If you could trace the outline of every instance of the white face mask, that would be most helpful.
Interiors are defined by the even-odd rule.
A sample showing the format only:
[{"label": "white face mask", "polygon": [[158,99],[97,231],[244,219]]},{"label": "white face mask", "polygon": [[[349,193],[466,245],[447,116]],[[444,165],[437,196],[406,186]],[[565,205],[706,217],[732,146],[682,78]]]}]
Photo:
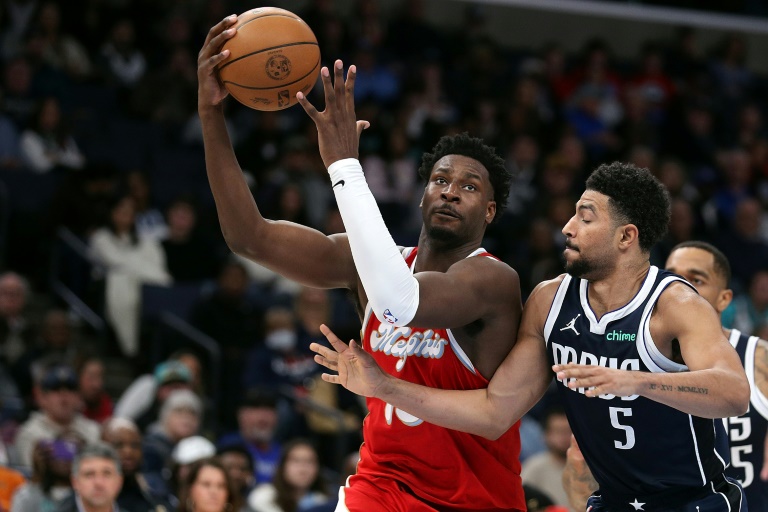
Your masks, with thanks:
[{"label": "white face mask", "polygon": [[280,351],[285,351],[293,349],[296,344],[296,333],[290,329],[279,329],[269,333],[265,339],[265,345],[270,349]]}]

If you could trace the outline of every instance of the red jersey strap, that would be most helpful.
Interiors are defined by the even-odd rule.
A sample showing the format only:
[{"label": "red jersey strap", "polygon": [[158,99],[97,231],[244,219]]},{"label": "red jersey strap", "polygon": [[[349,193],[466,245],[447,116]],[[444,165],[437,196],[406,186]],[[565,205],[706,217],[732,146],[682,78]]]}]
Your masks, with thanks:
[{"label": "red jersey strap", "polygon": [[[418,247],[410,247],[402,249],[402,254],[404,258],[407,265],[411,268],[416,258],[418,250]],[[483,257],[488,257],[496,260],[501,261],[499,258],[486,251],[483,247],[477,249],[467,256],[467,258],[476,256]]]}]

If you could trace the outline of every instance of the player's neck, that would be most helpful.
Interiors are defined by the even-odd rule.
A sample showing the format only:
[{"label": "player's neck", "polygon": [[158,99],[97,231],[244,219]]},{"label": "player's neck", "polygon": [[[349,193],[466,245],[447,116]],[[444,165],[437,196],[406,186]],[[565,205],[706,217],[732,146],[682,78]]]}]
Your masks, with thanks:
[{"label": "player's neck", "polygon": [[650,268],[650,263],[646,260],[640,263],[619,266],[605,277],[589,282],[588,302],[598,318],[611,311],[619,309],[631,301],[641,288]]},{"label": "player's neck", "polygon": [[462,244],[448,244],[430,238],[423,229],[419,238],[417,259],[415,268],[415,272],[424,271],[434,271],[445,272],[456,262],[464,259],[481,246],[482,239],[469,241]]}]

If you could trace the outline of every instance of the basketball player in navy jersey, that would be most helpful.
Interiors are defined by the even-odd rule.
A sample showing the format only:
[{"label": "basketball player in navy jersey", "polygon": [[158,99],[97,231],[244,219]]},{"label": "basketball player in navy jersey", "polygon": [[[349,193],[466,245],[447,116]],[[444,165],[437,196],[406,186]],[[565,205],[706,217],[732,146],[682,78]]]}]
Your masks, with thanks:
[{"label": "basketball player in navy jersey", "polygon": [[[296,223],[263,219],[247,185],[229,140],[221,103],[228,93],[216,77],[216,65],[228,55],[221,45],[234,35],[235,16],[225,18],[210,30],[198,59],[198,110],[202,124],[207,172],[225,239],[232,250],[306,286],[321,288],[347,288],[353,292],[371,349],[382,365],[417,382],[454,389],[484,388],[514,343],[523,308],[517,272],[480,248],[486,228],[504,209],[512,178],[494,149],[465,134],[442,138],[431,153],[425,153],[419,173],[427,182],[422,200],[423,226],[417,248],[397,248],[382,219],[357,160],[359,138],[365,123],[355,119],[354,100],[355,67],[351,66],[345,81],[341,61],[336,62],[332,71],[321,69],[326,108],[320,113],[302,95],[298,98],[317,126],[320,151],[348,233],[329,236]],[[519,462],[519,433],[513,428],[501,439],[491,441],[426,423],[373,398],[363,428],[364,441],[357,472],[340,492],[339,511],[364,512],[376,510],[419,512],[485,510],[521,511],[525,509]],[[373,240],[379,252],[370,257],[360,255]],[[472,452],[473,459],[460,456]]]},{"label": "basketball player in navy jersey", "polygon": [[348,346],[322,327],[335,351],[313,343],[317,361],[338,374],[323,374],[325,379],[367,396],[375,396],[426,421],[493,439],[502,434],[540,399],[554,374],[573,432],[600,487],[588,502],[592,512],[669,511],[702,512],[747,510],[739,483],[723,475],[729,457],[722,418],[742,415],[748,409],[750,388],[735,349],[727,342],[714,309],[682,278],[649,264],[649,250],[664,234],[669,218],[669,199],[665,188],[646,170],[618,162],[595,169],[563,232],[566,236],[566,274],[536,286],[525,306],[517,343],[497,371],[486,390],[455,391],[426,388],[385,375],[354,340]]},{"label": "basketball player in navy jersey", "polygon": [[[748,336],[736,330],[723,329],[725,336],[736,349],[746,372],[751,390],[749,411],[741,416],[724,419],[730,444],[731,466],[725,471],[727,475],[739,480],[744,489],[748,504],[753,511],[768,510],[768,467],[765,447],[768,428],[768,342],[753,336]],[[673,248],[665,264],[665,269],[683,277],[696,288],[700,295],[710,303],[719,315],[726,309],[732,300],[733,292],[727,287],[731,277],[730,263],[719,249],[705,242],[691,241],[679,244]],[[563,476],[563,484],[569,496],[571,506],[577,510],[583,509],[590,495],[598,486],[585,464],[577,444],[571,443]]]}]

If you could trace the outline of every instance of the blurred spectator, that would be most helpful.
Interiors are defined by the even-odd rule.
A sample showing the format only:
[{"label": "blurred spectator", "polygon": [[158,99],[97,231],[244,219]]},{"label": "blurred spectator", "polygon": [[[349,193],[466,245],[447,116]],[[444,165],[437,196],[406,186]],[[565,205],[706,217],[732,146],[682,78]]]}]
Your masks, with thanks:
[{"label": "blurred spectator", "polygon": [[33,324],[26,314],[26,309],[29,298],[30,290],[28,281],[20,275],[13,272],[0,273],[0,361],[7,365],[12,366],[21,358],[26,348],[32,345],[34,338]]},{"label": "blurred spectator", "polygon": [[755,199],[743,199],[736,207],[735,216],[730,230],[723,231],[716,243],[732,264],[734,281],[732,285],[735,293],[745,290],[756,272],[765,268],[768,261],[768,244],[761,239],[760,225],[761,219],[761,204]]},{"label": "blurred spectator", "polygon": [[385,64],[381,61],[374,48],[367,42],[357,47],[353,60],[357,68],[354,93],[356,103],[363,103],[367,101],[373,101],[380,104],[390,104],[395,101],[400,91],[401,86],[399,77]]},{"label": "blurred spectator", "polygon": [[248,497],[248,504],[255,512],[303,512],[310,508],[324,503],[329,500],[328,491],[321,473],[317,453],[313,445],[306,440],[296,439],[286,444],[283,451],[272,483],[264,483],[257,486]]},{"label": "blurred spectator", "polygon": [[252,490],[255,484],[253,459],[249,450],[244,444],[233,444],[221,445],[217,448],[217,457],[228,474],[229,478],[233,483],[235,492],[242,498],[243,503],[241,509],[233,512],[253,512],[245,501],[248,495]]},{"label": "blurred spectator", "polygon": [[756,335],[768,325],[768,270],[764,269],[757,272],[753,275],[746,293],[736,295],[731,305],[723,314],[723,325],[728,328],[735,328],[748,335]]},{"label": "blurred spectator", "polygon": [[143,76],[147,68],[147,63],[143,54],[136,46],[136,37],[134,23],[128,18],[123,18],[116,21],[112,28],[109,39],[101,48],[102,67],[108,83],[114,83],[125,88],[132,88]]},{"label": "blurred spectator", "polygon": [[147,174],[140,170],[133,170],[128,173],[126,178],[128,189],[128,193],[134,202],[135,208],[135,219],[136,231],[139,237],[160,240],[164,239],[168,234],[168,227],[165,219],[161,211],[151,205],[151,192]]},{"label": "blurred spectator", "polygon": [[557,504],[563,506],[569,506],[568,498],[562,484],[562,473],[565,466],[566,456],[566,451],[570,445],[571,430],[563,408],[555,407],[547,411],[543,423],[545,442],[547,446],[547,451],[528,458],[522,466],[521,476],[525,485],[535,488],[545,493]]},{"label": "blurred spectator", "polygon": [[80,80],[88,78],[91,72],[91,64],[87,51],[77,39],[63,32],[61,22],[61,12],[58,4],[51,1],[41,4],[36,21],[31,29],[44,41],[43,54],[44,62],[53,68],[64,72],[73,79]]},{"label": "blurred spectator", "polygon": [[669,104],[675,93],[675,87],[673,82],[665,73],[664,57],[661,47],[653,43],[646,43],[642,49],[640,70],[632,79],[630,83],[652,107],[655,111],[657,121]]},{"label": "blurred spectator", "polygon": [[29,418],[20,428],[16,437],[15,446],[20,465],[29,469],[32,465],[32,454],[34,446],[41,440],[52,440],[67,432],[75,433],[86,442],[94,442],[100,438],[100,428],[98,424],[84,417],[78,410],[80,406],[80,398],[77,392],[78,386],[76,374],[70,366],[54,365],[45,370],[36,386],[35,395],[40,411],[32,413]]},{"label": "blurred spectator", "polygon": [[571,102],[572,106],[567,113],[567,118],[576,135],[583,141],[589,155],[595,161],[601,160],[609,156],[611,151],[617,150],[619,146],[619,140],[613,132],[601,113],[601,108],[609,108],[600,104],[605,101],[613,101],[600,84],[592,84],[588,83],[579,88],[572,97]]},{"label": "blurred spectator", "polygon": [[12,368],[13,375],[19,388],[26,400],[31,404],[34,375],[43,371],[41,367],[45,365],[46,361],[55,361],[75,366],[78,350],[75,343],[72,322],[67,312],[60,309],[51,309],[45,313],[43,318],[38,343],[28,343],[25,351]]},{"label": "blurred spectator", "polygon": [[91,237],[90,244],[93,255],[101,261],[107,268],[105,297],[106,301],[106,315],[115,332],[120,348],[126,356],[133,357],[137,355],[139,350],[139,323],[141,288],[142,284],[166,285],[171,283],[172,279],[167,270],[163,251],[158,241],[138,236],[135,221],[135,203],[130,196],[121,196],[113,202],[107,226],[96,231]]},{"label": "blurred spectator", "polygon": [[209,296],[202,299],[194,308],[190,316],[190,323],[217,341],[222,351],[222,366],[227,369],[223,374],[219,390],[220,396],[215,398],[219,406],[220,422],[231,425],[237,403],[247,351],[257,343],[261,330],[262,314],[260,306],[248,296],[248,278],[244,266],[235,261],[230,261],[223,266],[219,274],[216,290]]},{"label": "blurred spectator", "polygon": [[752,181],[750,156],[745,150],[737,149],[725,153],[722,159],[724,174],[724,182],[711,200],[721,222],[726,226],[732,223],[736,212],[737,205],[743,201],[752,197],[750,186]]},{"label": "blurred spectator", "polygon": [[140,472],[143,460],[141,435],[136,425],[130,420],[123,418],[113,418],[104,424],[102,436],[103,441],[111,446],[118,455],[124,481],[116,501],[121,510],[136,512],[158,512],[165,510],[170,512],[173,508],[176,500],[166,491],[164,483],[159,475],[145,474]]},{"label": "blurred spectator", "polygon": [[162,405],[158,421],[148,427],[143,443],[144,462],[142,470],[149,473],[162,473],[164,468],[170,467],[172,461],[171,456],[174,448],[178,442],[197,433],[201,423],[202,407],[201,400],[190,390],[176,390],[171,393]]},{"label": "blurred spectator", "polygon": [[170,468],[170,489],[177,497],[183,489],[186,480],[193,465],[200,460],[207,459],[214,456],[216,452],[215,445],[205,437],[199,436],[192,436],[183,439],[175,446],[171,454],[170,467],[163,470],[166,474]]},{"label": "blurred spectator", "polygon": [[113,402],[111,398],[104,388],[104,376],[105,370],[104,363],[99,357],[88,357],[83,360],[79,368],[79,391],[84,407],[82,412],[85,417],[98,423],[102,423],[111,417],[113,412]]},{"label": "blurred spectator", "polygon": [[[311,341],[320,341],[319,324],[329,322],[329,301],[326,290],[303,288],[296,300],[296,317],[287,309],[279,307],[269,309],[265,316],[265,332],[264,341],[249,353],[243,375],[243,384],[247,390],[254,387],[269,387],[276,390],[290,390],[301,395],[305,394],[305,386],[313,376],[319,373],[311,352],[308,348]],[[295,414],[281,408],[281,425],[287,427],[284,423],[293,424],[297,419]]]},{"label": "blurred spectator", "polygon": [[3,15],[7,17],[6,27],[2,27],[7,30],[0,41],[3,53],[2,54],[3,60],[16,54],[20,51],[21,41],[24,35],[33,21],[34,17],[39,5],[38,0],[8,0],[5,4],[3,10]]},{"label": "blurred spectator", "polygon": [[240,509],[240,498],[235,491],[234,485],[221,463],[215,459],[203,459],[194,464],[190,469],[188,476],[185,480],[183,489],[179,497],[179,512],[233,512]]},{"label": "blurred spectator", "polygon": [[167,235],[162,243],[165,254],[168,270],[175,282],[199,281],[215,278],[219,265],[215,244],[201,234],[198,225],[198,215],[194,204],[190,198],[179,198],[171,203],[167,211],[167,220],[168,228]]},{"label": "blurred spectator", "polygon": [[15,124],[18,131],[25,130],[32,120],[37,106],[37,99],[32,89],[32,80],[33,72],[29,61],[21,55],[6,62],[4,70],[3,91],[3,110]]},{"label": "blurred spectator", "polygon": [[116,501],[123,483],[123,476],[121,470],[119,457],[112,447],[103,443],[97,443],[86,447],[76,456],[72,466],[72,485],[75,494],[60,507],[56,512],[88,512],[117,511],[119,506]]},{"label": "blurred spectator", "polygon": [[651,249],[651,258],[652,264],[663,266],[672,248],[680,243],[698,238],[697,234],[695,213],[691,204],[683,198],[674,198],[671,202],[671,213],[669,227],[668,231],[664,238]]},{"label": "blurred spectator", "polygon": [[[360,455],[359,450],[355,450],[344,457],[339,468],[337,484],[341,487],[345,487],[347,483],[348,478],[356,473],[357,465],[360,460]],[[338,504],[338,499],[334,494],[335,488],[332,484],[329,488],[331,492],[328,501],[324,503],[309,507],[303,512],[334,512]]]},{"label": "blurred spectator", "polygon": [[140,429],[144,429],[157,418],[161,406],[172,392],[180,389],[195,390],[194,377],[188,365],[179,360],[175,353],[165,362],[161,363],[156,366],[153,374],[146,374],[139,377],[127,388],[119,399],[115,407],[114,415],[131,419],[136,422]]},{"label": "blurred spectator", "polygon": [[146,73],[136,86],[131,101],[132,109],[146,119],[154,122],[176,127],[177,131],[186,123],[193,114],[196,102],[197,79],[195,62],[189,50],[182,46],[176,46],[165,51],[162,55],[167,56],[167,60],[163,65],[157,66]]},{"label": "blurred spectator", "polygon": [[750,95],[754,79],[752,72],[745,67],[747,52],[746,42],[741,35],[731,34],[724,37],[716,51],[716,56],[710,68],[719,94],[729,100],[737,101],[741,98]]},{"label": "blurred spectator", "polygon": [[375,198],[387,226],[393,233],[399,231],[410,217],[415,214],[415,204],[417,173],[417,162],[408,152],[408,141],[404,132],[400,130],[393,130],[389,134],[386,148],[379,153],[374,153],[362,159],[361,163],[366,170],[366,180]]},{"label": "blurred spectator", "polygon": [[19,489],[14,498],[9,512],[55,512],[72,494],[70,479],[72,463],[79,449],[74,442],[62,439],[48,441],[44,440],[38,442],[33,449],[32,474],[30,481]]},{"label": "blurred spectator", "polygon": [[69,169],[81,169],[85,164],[85,158],[70,132],[62,115],[58,100],[53,97],[46,97],[39,103],[28,127],[21,135],[20,143],[23,157],[26,167],[35,172],[42,173],[48,172],[58,167]]},{"label": "blurred spectator", "polygon": [[237,412],[238,432],[225,435],[218,441],[218,445],[223,449],[231,445],[244,445],[250,453],[253,463],[253,475],[257,484],[272,481],[281,452],[281,446],[275,439],[276,430],[278,422],[277,401],[275,394],[267,390],[250,389],[241,402]]},{"label": "blurred spectator", "polygon": [[54,233],[58,227],[65,227],[81,238],[88,238],[96,228],[102,226],[103,220],[108,217],[111,204],[117,186],[116,171],[111,164],[103,162],[90,162],[80,171],[76,173],[67,173],[59,184],[52,199],[48,217],[51,232]]}]

